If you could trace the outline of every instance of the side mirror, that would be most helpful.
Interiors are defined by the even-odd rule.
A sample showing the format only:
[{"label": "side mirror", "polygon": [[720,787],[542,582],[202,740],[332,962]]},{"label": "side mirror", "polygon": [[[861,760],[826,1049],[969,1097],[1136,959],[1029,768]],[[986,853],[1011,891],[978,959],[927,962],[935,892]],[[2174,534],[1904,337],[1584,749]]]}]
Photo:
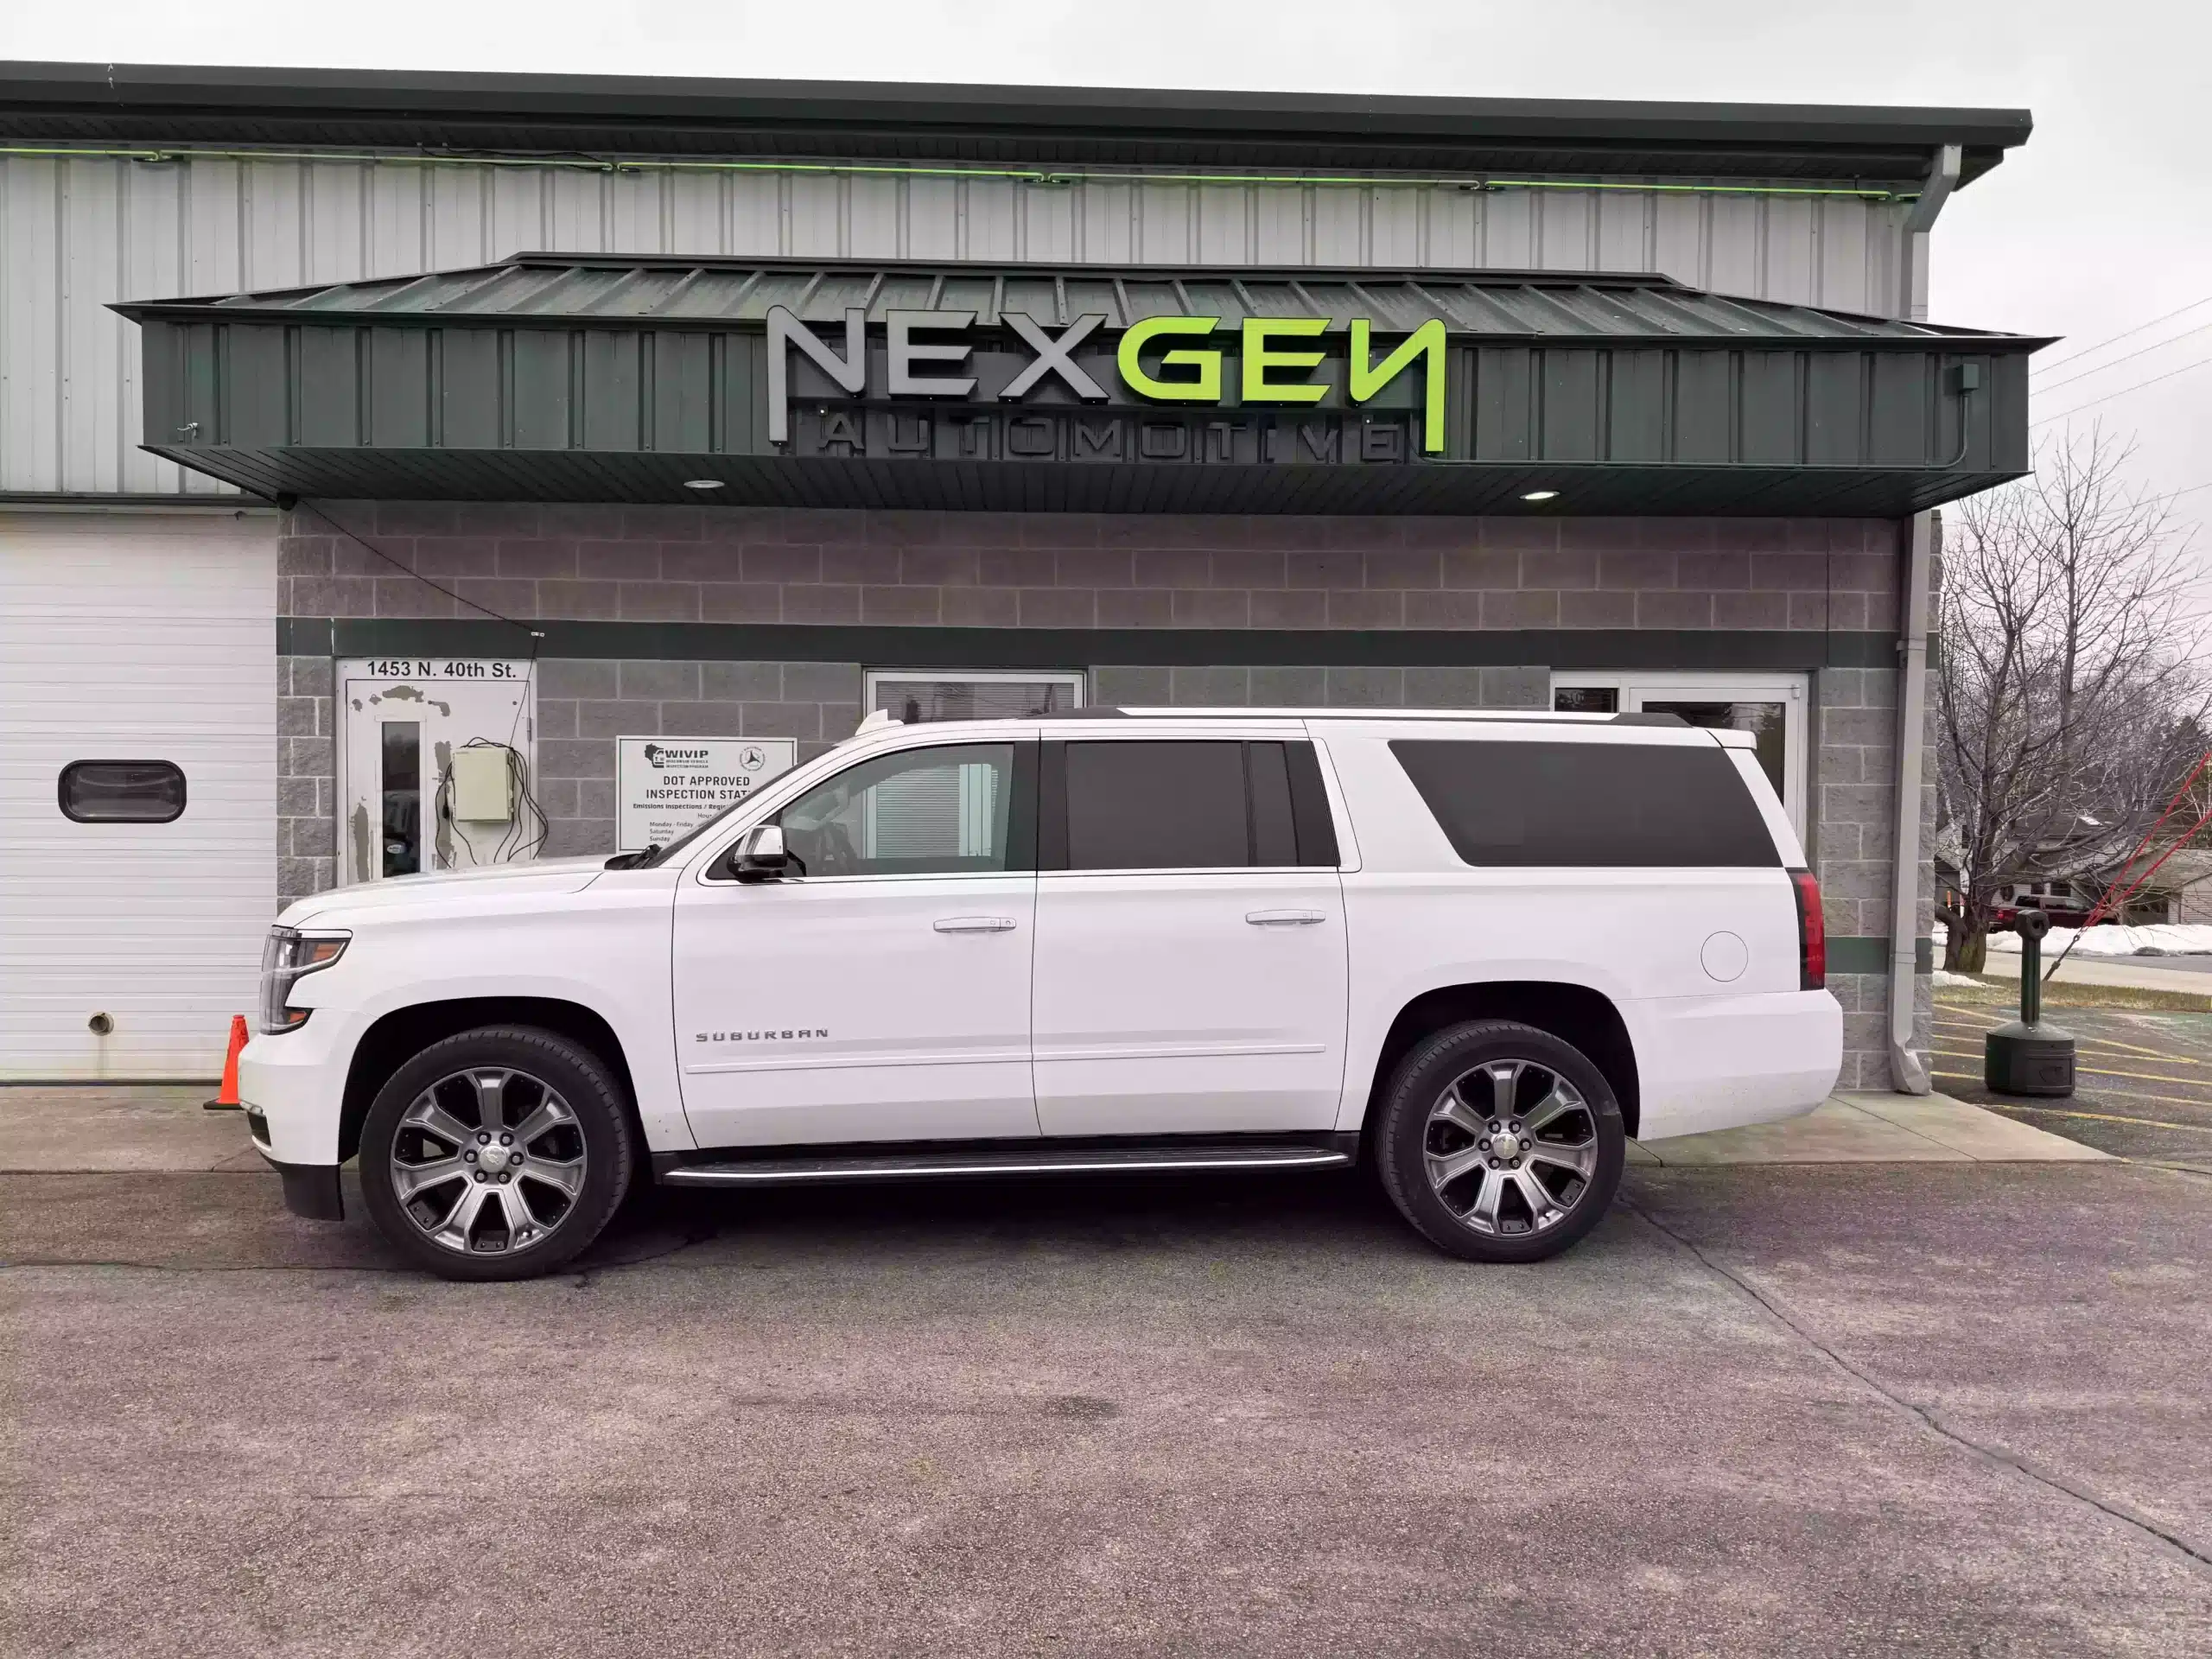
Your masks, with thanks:
[{"label": "side mirror", "polygon": [[737,881],[750,883],[779,879],[788,874],[791,863],[779,824],[757,824],[742,837],[730,856],[730,868]]}]

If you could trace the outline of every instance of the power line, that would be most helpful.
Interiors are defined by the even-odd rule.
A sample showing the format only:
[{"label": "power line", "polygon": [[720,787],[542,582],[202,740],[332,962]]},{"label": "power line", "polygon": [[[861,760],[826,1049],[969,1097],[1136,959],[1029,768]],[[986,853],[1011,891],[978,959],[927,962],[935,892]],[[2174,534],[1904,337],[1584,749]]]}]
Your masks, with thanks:
[{"label": "power line", "polygon": [[2212,295],[2208,295],[2145,322],[2046,364],[2036,365],[2031,372],[2040,374],[2095,353],[2109,345],[2115,344],[2212,301]]},{"label": "power line", "polygon": [[2070,416],[2139,390],[2212,363],[2212,357],[2207,357],[2126,387],[2069,409],[2031,423],[2031,429]]},{"label": "power line", "polygon": [[2037,392],[2050,391],[2087,378],[2093,378],[2120,365],[2212,328],[2212,322],[2206,322],[2086,371],[2082,371],[2057,382],[2035,385]]}]

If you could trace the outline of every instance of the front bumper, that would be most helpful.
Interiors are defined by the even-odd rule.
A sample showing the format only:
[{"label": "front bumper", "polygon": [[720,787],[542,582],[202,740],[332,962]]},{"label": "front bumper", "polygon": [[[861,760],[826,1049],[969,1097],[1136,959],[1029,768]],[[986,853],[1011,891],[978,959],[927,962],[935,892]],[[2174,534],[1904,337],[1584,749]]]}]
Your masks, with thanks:
[{"label": "front bumper", "polygon": [[284,1207],[296,1216],[315,1220],[340,1220],[345,1217],[339,1170],[344,1079],[353,1049],[353,1026],[345,1010],[318,1009],[303,1027],[276,1036],[257,1035],[240,1054],[239,1091],[255,1147],[282,1178]]},{"label": "front bumper", "polygon": [[239,1096],[247,1112],[263,1119],[266,1144],[260,1148],[276,1165],[335,1165],[339,1162],[345,1078],[354,1046],[353,1023],[346,1010],[318,1010],[304,1027],[279,1035],[257,1035],[241,1052],[238,1069]]},{"label": "front bumper", "polygon": [[304,1165],[281,1163],[270,1158],[270,1162],[281,1177],[284,1208],[296,1216],[312,1220],[338,1221],[345,1218],[339,1167],[334,1165]]}]

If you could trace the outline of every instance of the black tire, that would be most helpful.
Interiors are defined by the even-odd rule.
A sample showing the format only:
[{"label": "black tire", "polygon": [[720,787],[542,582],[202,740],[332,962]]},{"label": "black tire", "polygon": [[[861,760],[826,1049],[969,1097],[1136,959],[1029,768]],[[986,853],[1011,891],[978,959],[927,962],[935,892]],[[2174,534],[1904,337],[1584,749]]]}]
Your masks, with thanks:
[{"label": "black tire", "polygon": [[[554,1033],[529,1027],[496,1027],[469,1030],[433,1044],[401,1065],[378,1092],[364,1124],[359,1151],[360,1179],[367,1208],[382,1233],[414,1263],[444,1278],[476,1281],[524,1280],[557,1269],[589,1245],[611,1219],[630,1188],[636,1153],[621,1090],[604,1062],[585,1046]],[[444,1185],[418,1194],[412,1212],[399,1193],[400,1166],[428,1168],[453,1134],[423,1128],[419,1103],[428,1096],[448,1110],[449,1122],[471,1131],[454,1154],[477,1154],[467,1143],[493,1134],[469,1114],[469,1076],[509,1072],[535,1088],[518,1091],[512,1107],[493,1109],[509,1128],[524,1128],[549,1097],[567,1116],[535,1138],[526,1152],[549,1154],[543,1165],[534,1160],[512,1179],[513,1202],[527,1205],[528,1219],[508,1232],[509,1198],[496,1192],[474,1201],[503,1213],[461,1233],[465,1247],[435,1237],[428,1217],[444,1202]],[[562,1189],[533,1178],[537,1168],[567,1169],[581,1159],[582,1182],[564,1203]],[[486,1178],[474,1172],[450,1177],[456,1211]],[[542,1236],[517,1243],[514,1235],[532,1230],[531,1221],[543,1225]],[[499,1152],[496,1135],[483,1153]]]},{"label": "black tire", "polygon": [[[1462,1259],[1497,1264],[1535,1262],[1556,1255],[1580,1239],[1601,1219],[1617,1192],[1624,1160],[1625,1135],[1618,1103],[1602,1071],[1574,1046],[1550,1033],[1518,1022],[1491,1019],[1450,1027],[1420,1042],[1399,1065],[1380,1103],[1376,1164],[1385,1191],[1402,1216],[1437,1248]],[[1558,1111],[1554,1124],[1580,1114],[1571,1147],[1563,1127],[1540,1154],[1505,1167],[1486,1156],[1490,1142],[1472,1138],[1489,1128],[1490,1116],[1471,1131],[1453,1119],[1431,1121],[1444,1107],[1446,1092],[1480,1068],[1518,1061],[1526,1068],[1515,1083],[1485,1086],[1529,1089],[1544,1071],[1567,1084],[1580,1103]],[[1538,1216],[1519,1172],[1526,1167],[1526,1180],[1539,1181],[1559,1213],[1547,1219]],[[1478,1195],[1496,1191],[1503,1195],[1488,1226],[1476,1218],[1478,1198],[1465,1202],[1471,1183]],[[1561,1147],[1589,1168],[1580,1175],[1549,1160]],[[1439,1192],[1432,1171],[1448,1171],[1460,1158],[1471,1162]],[[1529,1139],[1522,1135],[1509,1143],[1525,1153]],[[1520,1124],[1501,1113],[1496,1120],[1502,1128]]]}]

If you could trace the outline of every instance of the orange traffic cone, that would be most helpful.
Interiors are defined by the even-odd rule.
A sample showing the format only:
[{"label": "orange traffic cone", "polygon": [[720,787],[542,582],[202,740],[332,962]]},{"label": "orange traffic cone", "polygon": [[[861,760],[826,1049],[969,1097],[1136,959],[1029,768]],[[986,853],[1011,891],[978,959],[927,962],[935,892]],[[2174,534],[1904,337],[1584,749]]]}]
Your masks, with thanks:
[{"label": "orange traffic cone", "polygon": [[238,1057],[249,1040],[247,1020],[243,1014],[234,1014],[231,1027],[227,1053],[218,1096],[203,1103],[203,1109],[209,1110],[230,1110],[243,1109],[238,1093]]}]

